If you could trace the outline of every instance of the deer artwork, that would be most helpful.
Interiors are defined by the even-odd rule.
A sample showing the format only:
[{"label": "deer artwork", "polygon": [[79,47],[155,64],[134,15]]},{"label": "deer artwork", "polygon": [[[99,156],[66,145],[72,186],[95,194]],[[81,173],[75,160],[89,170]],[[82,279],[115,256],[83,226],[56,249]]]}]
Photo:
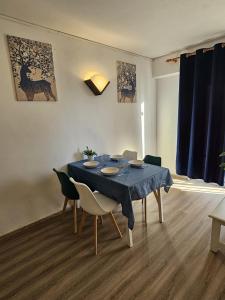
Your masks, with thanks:
[{"label": "deer artwork", "polygon": [[49,81],[45,80],[32,80],[26,75],[31,73],[30,66],[28,63],[24,63],[21,67],[20,72],[20,83],[19,85],[26,95],[28,101],[33,101],[34,97],[34,95],[40,93],[44,93],[45,96],[47,101],[49,101],[51,96],[54,100],[56,100],[51,88],[51,84]]},{"label": "deer artwork", "polygon": [[130,99],[130,102],[134,102],[133,101],[135,94],[135,87],[132,81],[131,80],[130,85],[124,86],[121,90],[121,102],[124,103],[126,102],[126,98]]},{"label": "deer artwork", "polygon": [[[54,73],[54,67],[53,60],[52,47],[50,44],[14,36],[8,35],[7,37],[8,41],[9,51],[17,98],[18,101],[37,101],[41,100],[50,101],[56,101],[57,99],[56,85]],[[35,70],[35,74],[31,74],[33,70]]]}]

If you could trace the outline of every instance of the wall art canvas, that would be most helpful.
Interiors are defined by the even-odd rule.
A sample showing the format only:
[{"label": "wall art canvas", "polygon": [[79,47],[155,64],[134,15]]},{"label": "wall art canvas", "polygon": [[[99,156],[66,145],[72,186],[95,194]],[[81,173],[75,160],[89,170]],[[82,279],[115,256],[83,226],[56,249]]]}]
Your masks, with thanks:
[{"label": "wall art canvas", "polygon": [[56,85],[54,71],[52,48],[50,44],[8,35],[7,37],[14,81],[17,99],[19,101],[56,101],[57,99]]},{"label": "wall art canvas", "polygon": [[118,102],[121,103],[135,103],[136,101],[136,65],[120,61],[117,61],[117,88]]}]

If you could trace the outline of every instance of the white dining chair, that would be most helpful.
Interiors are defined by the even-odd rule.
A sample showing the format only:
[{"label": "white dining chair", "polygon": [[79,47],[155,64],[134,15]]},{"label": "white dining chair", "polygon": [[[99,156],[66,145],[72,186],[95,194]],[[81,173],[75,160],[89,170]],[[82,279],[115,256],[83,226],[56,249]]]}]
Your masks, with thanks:
[{"label": "white dining chair", "polygon": [[82,215],[81,222],[79,228],[79,234],[81,234],[85,221],[87,214],[95,216],[94,217],[94,238],[95,254],[97,255],[98,254],[97,237],[97,229],[98,217],[101,217],[100,218],[104,215],[109,214],[111,218],[111,220],[114,226],[120,237],[121,238],[122,238],[122,234],[114,217],[112,213],[113,209],[115,209],[118,205],[118,203],[112,199],[96,191],[92,192],[88,186],[82,183],[77,182],[71,177],[70,176],[70,181],[74,184],[79,194],[80,198],[80,205],[83,210]]},{"label": "white dining chair", "polygon": [[129,160],[137,160],[137,152],[135,151],[125,150],[122,155],[123,155],[123,157]]}]

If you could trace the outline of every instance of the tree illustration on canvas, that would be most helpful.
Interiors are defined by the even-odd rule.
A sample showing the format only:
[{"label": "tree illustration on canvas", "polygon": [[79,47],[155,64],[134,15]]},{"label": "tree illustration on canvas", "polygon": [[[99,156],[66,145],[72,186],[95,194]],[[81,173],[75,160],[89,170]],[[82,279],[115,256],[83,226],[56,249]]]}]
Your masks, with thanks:
[{"label": "tree illustration on canvas", "polygon": [[136,65],[119,61],[117,61],[117,88],[118,102],[121,103],[132,103],[136,102]]},{"label": "tree illustration on canvas", "polygon": [[52,48],[50,44],[40,42],[22,38],[13,36],[7,36],[13,75],[15,84],[17,99],[19,101],[42,101],[40,100],[49,101],[56,101],[56,86],[53,61]]}]

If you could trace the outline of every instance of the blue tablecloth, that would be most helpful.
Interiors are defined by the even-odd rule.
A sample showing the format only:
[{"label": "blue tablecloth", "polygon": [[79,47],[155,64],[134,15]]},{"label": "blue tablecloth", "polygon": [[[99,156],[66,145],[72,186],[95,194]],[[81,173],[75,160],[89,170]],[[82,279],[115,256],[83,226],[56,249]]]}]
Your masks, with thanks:
[{"label": "blue tablecloth", "polygon": [[[134,217],[132,205],[132,200],[136,200],[144,198],[150,193],[163,186],[166,192],[168,192],[170,187],[173,183],[169,169],[148,164],[144,164],[142,168],[134,168],[128,165],[128,161],[124,159],[118,162],[111,161],[109,156],[105,155],[94,158],[101,163],[94,169],[88,169],[83,166],[83,164],[86,160],[79,161],[68,164],[68,174],[77,181],[84,183],[105,195],[113,199],[122,205],[122,212],[128,219],[128,227],[133,230],[134,222]],[[119,167],[120,171],[116,176],[105,176],[101,174],[100,169],[107,166]]]}]

